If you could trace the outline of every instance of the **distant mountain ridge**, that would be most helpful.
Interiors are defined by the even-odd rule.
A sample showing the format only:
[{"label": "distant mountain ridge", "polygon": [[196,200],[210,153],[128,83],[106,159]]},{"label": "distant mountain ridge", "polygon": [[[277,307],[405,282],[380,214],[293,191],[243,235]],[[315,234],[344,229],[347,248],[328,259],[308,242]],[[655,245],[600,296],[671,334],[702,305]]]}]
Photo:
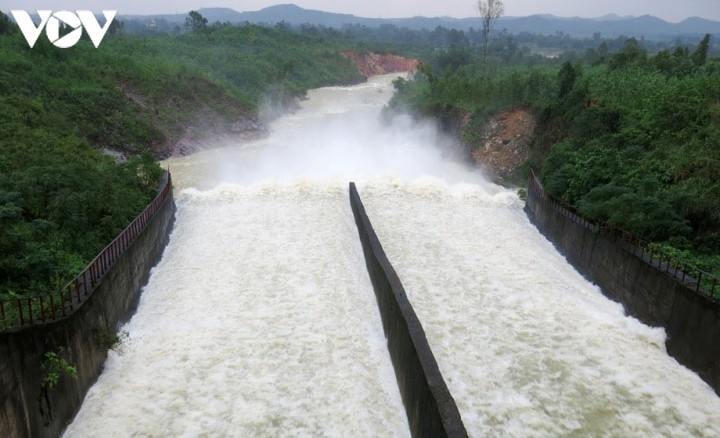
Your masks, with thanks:
[{"label": "distant mountain ridge", "polygon": [[[505,29],[511,33],[519,33],[552,34],[561,33],[577,37],[590,37],[597,33],[604,37],[631,36],[653,39],[671,39],[683,35],[703,35],[708,33],[720,36],[720,22],[696,17],[689,18],[679,23],[670,23],[653,16],[623,17],[612,14],[597,18],[561,17],[543,14],[524,17],[502,17],[496,22],[495,30]],[[479,29],[483,26],[479,17],[467,18],[437,17],[415,17],[395,19],[367,18],[347,14],[333,13],[301,8],[293,4],[283,4],[268,7],[258,11],[239,12],[229,8],[203,8],[198,11],[212,23],[217,22],[272,24],[285,22],[291,25],[311,24],[337,28],[347,25],[361,25],[372,27],[388,24],[415,29],[433,29],[438,26],[462,30],[467,30],[471,28]],[[120,19],[139,20],[162,19],[175,23],[183,23],[187,14],[140,16],[127,15]]]}]

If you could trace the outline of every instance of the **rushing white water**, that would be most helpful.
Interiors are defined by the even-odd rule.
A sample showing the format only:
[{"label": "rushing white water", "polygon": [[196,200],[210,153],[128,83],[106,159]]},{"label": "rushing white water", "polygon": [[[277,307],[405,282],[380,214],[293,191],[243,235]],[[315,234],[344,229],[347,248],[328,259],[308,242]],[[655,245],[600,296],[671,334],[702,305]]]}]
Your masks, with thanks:
[{"label": "rushing white water", "polygon": [[[143,293],[136,314],[122,330],[128,335],[118,352],[111,352],[101,377],[90,390],[77,417],[66,431],[66,437],[109,436],[409,436],[408,424],[389,357],[372,286],[369,281],[347,194],[347,180],[319,179],[304,171],[301,159],[311,164],[314,157],[302,153],[300,148],[311,149],[299,138],[291,146],[285,141],[305,118],[309,125],[321,126],[322,112],[312,109],[312,99],[307,110],[277,122],[273,138],[169,162],[176,184],[178,211],[170,242]],[[266,160],[286,163],[269,168]],[[374,96],[377,92],[372,84],[365,87]],[[256,172],[253,178],[246,174],[250,169]]]},{"label": "rushing white water", "polygon": [[92,389],[66,436],[408,436],[407,426],[347,197],[347,181],[356,180],[370,218],[415,307],[469,433],[476,436],[720,436],[720,401],[705,383],[666,354],[663,331],[640,325],[575,272],[529,222],[515,193],[487,182],[480,175],[446,159],[450,145],[431,127],[401,118],[388,125],[379,122],[378,113],[391,94],[390,76],[355,87],[322,89],[311,92],[301,111],[274,122],[270,138],[170,160],[178,201],[178,215],[170,243],[144,291],[136,316],[122,329],[129,334],[120,351],[111,353],[103,375]]},{"label": "rushing white water", "polygon": [[619,436],[720,436],[720,400],[702,380],[666,354],[663,330],[648,327],[624,315],[622,306],[604,298],[599,289],[584,280],[528,222],[519,200],[507,193],[492,194],[476,186],[447,184],[433,179],[397,183],[394,187],[374,180],[360,188],[367,211],[421,321],[450,390],[456,401],[466,427],[474,436]]}]

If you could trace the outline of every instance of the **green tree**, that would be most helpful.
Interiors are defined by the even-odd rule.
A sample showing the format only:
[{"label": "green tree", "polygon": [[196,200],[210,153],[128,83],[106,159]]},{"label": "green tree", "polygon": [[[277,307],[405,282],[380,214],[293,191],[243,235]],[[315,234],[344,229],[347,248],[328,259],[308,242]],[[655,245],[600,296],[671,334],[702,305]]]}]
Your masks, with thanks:
[{"label": "green tree", "polygon": [[698,45],[696,49],[691,56],[693,63],[698,66],[705,64],[710,46],[711,35],[707,33]]},{"label": "green tree", "polygon": [[16,32],[16,26],[9,18],[6,14],[0,11],[0,35],[5,35],[12,34]]},{"label": "green tree", "polygon": [[124,32],[124,21],[114,20],[110,25],[107,34],[113,37],[123,36]]},{"label": "green tree", "polygon": [[609,63],[610,67],[615,69],[622,68],[631,64],[644,61],[647,57],[647,52],[634,37],[626,40],[623,50],[618,52],[611,58]]},{"label": "green tree", "polygon": [[208,29],[208,19],[204,17],[198,12],[194,10],[191,10],[185,20],[185,27],[189,29],[191,32],[198,33],[205,33]]},{"label": "green tree", "polygon": [[498,18],[504,14],[504,6],[502,0],[479,0],[477,6],[481,16],[482,24],[483,48],[483,63],[486,63],[490,33],[493,25]]},{"label": "green tree", "polygon": [[572,90],[578,77],[578,73],[575,68],[570,61],[566,61],[562,66],[558,74],[559,86],[560,84],[558,97],[562,99]]}]

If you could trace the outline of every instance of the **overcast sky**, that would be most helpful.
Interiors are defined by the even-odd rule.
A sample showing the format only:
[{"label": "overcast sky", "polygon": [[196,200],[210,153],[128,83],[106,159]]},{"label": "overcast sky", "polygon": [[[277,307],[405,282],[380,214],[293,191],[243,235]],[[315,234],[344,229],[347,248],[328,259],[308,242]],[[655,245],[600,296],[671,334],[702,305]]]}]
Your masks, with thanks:
[{"label": "overcast sky", "polygon": [[[476,0],[294,0],[0,0],[0,10],[22,9],[32,11],[37,9],[66,10],[87,9],[97,11],[104,9],[118,10],[119,14],[185,13],[191,10],[206,7],[229,7],[238,11],[250,11],[281,3],[294,3],[304,8],[353,14],[357,16],[386,18],[420,16],[434,17],[439,16],[468,17],[476,15]],[[672,22],[678,22],[688,17],[695,16],[720,21],[720,0],[504,0],[506,16],[523,16],[546,13],[566,17],[578,16],[592,18],[614,13],[620,15],[653,15]]]}]

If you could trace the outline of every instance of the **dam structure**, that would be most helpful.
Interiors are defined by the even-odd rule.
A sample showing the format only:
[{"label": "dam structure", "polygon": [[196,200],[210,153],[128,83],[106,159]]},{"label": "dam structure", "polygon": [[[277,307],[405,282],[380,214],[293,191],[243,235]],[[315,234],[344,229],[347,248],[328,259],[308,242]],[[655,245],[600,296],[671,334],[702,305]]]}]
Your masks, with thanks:
[{"label": "dam structure", "polygon": [[458,146],[429,123],[402,116],[384,117],[382,109],[392,95],[394,75],[375,77],[360,85],[312,90],[298,111],[272,122],[269,137],[242,144],[233,144],[165,162],[172,172],[177,213],[167,248],[145,286],[134,317],[119,330],[123,341],[109,356],[104,370],[63,436],[411,436],[411,430],[350,202],[349,181],[354,181],[365,210],[423,328],[429,346],[469,436],[720,436],[720,400],[706,383],[667,354],[664,330],[640,324],[575,271],[529,221],[516,192],[488,182],[481,174],[454,160]]}]

